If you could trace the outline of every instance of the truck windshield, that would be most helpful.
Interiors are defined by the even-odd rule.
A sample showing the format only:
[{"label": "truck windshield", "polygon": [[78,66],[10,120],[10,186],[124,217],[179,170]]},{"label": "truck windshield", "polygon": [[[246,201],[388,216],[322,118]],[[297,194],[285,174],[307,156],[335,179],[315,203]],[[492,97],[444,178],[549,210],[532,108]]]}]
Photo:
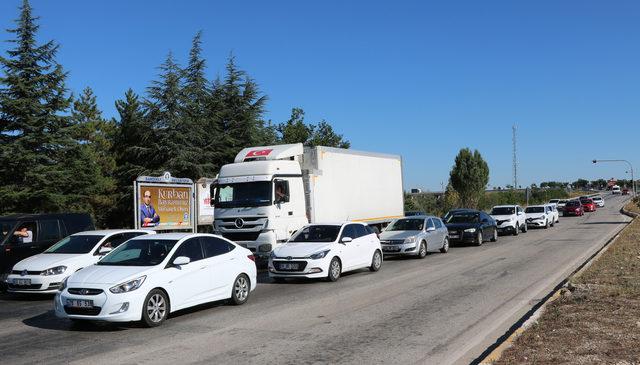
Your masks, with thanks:
[{"label": "truck windshield", "polygon": [[272,201],[272,181],[261,181],[259,182],[253,182],[226,184],[219,184],[216,190],[215,203],[216,207],[226,208],[231,207],[247,207],[271,205]]}]

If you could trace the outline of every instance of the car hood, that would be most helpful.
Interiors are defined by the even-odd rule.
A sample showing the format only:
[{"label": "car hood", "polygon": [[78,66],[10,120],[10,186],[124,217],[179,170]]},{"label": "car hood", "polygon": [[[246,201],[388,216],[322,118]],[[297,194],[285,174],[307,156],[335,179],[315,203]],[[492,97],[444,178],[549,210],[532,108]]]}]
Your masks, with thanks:
[{"label": "car hood", "polygon": [[72,275],[68,280],[68,286],[73,285],[95,284],[102,285],[116,285],[121,283],[147,274],[155,269],[155,266],[147,267],[131,266],[92,265],[81,270]]},{"label": "car hood", "polygon": [[71,267],[76,266],[77,263],[85,261],[87,254],[47,254],[43,253],[25,259],[14,265],[13,270],[41,271],[58,266],[64,266]]},{"label": "car hood", "polygon": [[379,238],[380,240],[405,239],[409,237],[417,236],[422,232],[420,231],[383,231],[382,233],[381,231]]},{"label": "car hood", "polygon": [[526,216],[527,220],[528,219],[545,218],[546,217],[545,213],[527,213]]},{"label": "car hood", "polygon": [[480,223],[449,223],[451,224],[446,224],[447,229],[455,229],[453,230],[459,229],[478,228],[480,225]]},{"label": "car hood", "polygon": [[278,257],[305,257],[312,254],[332,248],[333,243],[319,242],[289,242],[280,247],[279,247],[274,250],[274,254]]},{"label": "car hood", "polygon": [[510,215],[491,215],[491,217],[495,220],[509,220],[513,218],[514,220],[516,217],[515,213]]}]

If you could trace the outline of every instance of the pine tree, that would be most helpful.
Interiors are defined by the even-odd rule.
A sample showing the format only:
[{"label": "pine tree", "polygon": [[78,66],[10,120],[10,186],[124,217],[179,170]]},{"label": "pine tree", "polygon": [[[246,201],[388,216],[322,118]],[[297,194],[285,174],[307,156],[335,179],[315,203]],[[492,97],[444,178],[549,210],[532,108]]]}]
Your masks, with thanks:
[{"label": "pine tree", "polygon": [[71,138],[70,131],[71,122],[67,112],[71,102],[65,84],[66,74],[61,65],[55,61],[58,46],[52,41],[37,45],[36,34],[39,28],[28,1],[24,0],[17,21],[17,28],[8,30],[17,37],[10,41],[15,47],[7,51],[8,57],[0,57],[0,61],[4,74],[0,79],[0,165],[5,173],[0,174],[0,212],[47,212],[86,208],[86,198],[91,192],[84,182],[78,183],[77,177],[92,176],[95,170],[94,162],[78,160],[86,157],[78,148],[78,144]]},{"label": "pine tree", "polygon": [[290,119],[283,123],[281,123],[275,128],[280,135],[280,143],[288,144],[299,143],[307,144],[312,135],[314,130],[314,126],[305,124],[304,119],[304,111],[300,108],[292,108]]},{"label": "pine tree", "polygon": [[346,149],[350,148],[350,142],[344,139],[342,135],[335,133],[332,126],[326,121],[322,120],[318,125],[314,126],[313,133],[309,141],[308,140],[308,145],[313,146],[324,146],[342,148]]}]

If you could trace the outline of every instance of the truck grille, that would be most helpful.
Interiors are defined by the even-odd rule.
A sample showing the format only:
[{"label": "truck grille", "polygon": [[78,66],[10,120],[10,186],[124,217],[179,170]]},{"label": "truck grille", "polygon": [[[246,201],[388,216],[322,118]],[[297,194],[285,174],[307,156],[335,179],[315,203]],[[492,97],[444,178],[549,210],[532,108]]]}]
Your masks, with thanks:
[{"label": "truck grille", "polygon": [[256,241],[258,237],[260,234],[259,230],[258,232],[222,232],[222,236],[232,241]]}]

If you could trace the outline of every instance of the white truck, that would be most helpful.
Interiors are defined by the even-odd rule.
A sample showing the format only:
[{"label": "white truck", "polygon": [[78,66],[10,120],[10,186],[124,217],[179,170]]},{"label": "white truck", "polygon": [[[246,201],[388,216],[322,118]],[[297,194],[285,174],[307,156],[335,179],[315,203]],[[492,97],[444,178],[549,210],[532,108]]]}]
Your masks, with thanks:
[{"label": "white truck", "polygon": [[379,229],[392,220],[403,216],[404,200],[402,173],[402,161],[400,156],[326,147],[305,147],[301,144],[282,145],[246,148],[237,154],[233,163],[222,166],[215,186],[214,213],[215,218],[213,226],[214,232],[247,247],[259,257],[266,258],[275,246],[287,241],[293,233],[308,223],[355,221],[364,222]]}]

